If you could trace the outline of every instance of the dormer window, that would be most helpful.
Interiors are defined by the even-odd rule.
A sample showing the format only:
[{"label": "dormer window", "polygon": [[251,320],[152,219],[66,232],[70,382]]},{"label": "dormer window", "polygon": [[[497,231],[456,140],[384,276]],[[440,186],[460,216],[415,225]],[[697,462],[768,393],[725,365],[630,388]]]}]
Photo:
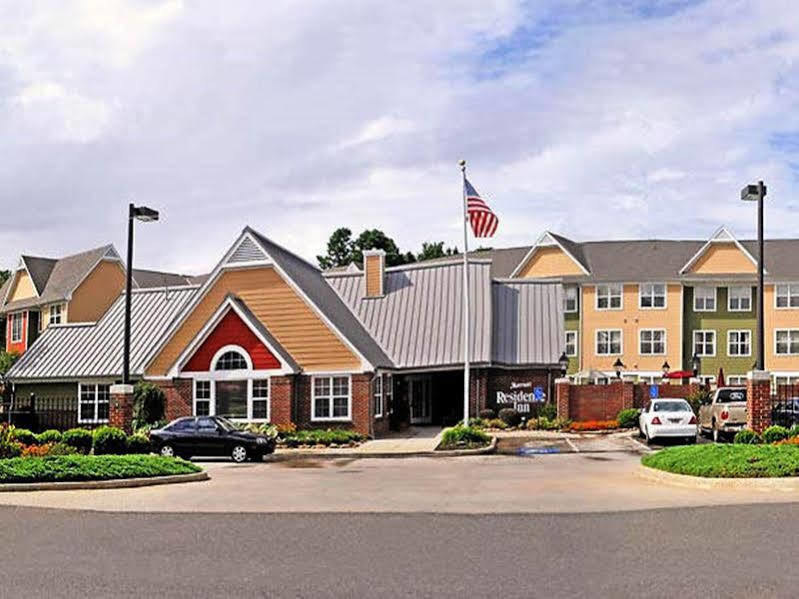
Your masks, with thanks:
[{"label": "dormer window", "polygon": [[61,324],[62,320],[63,304],[52,304],[49,309],[49,324],[54,325]]}]

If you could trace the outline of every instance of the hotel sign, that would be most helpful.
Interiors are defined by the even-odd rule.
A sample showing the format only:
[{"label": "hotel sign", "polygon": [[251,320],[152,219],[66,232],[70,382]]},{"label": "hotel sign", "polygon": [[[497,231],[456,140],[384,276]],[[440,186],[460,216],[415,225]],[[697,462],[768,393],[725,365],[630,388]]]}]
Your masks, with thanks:
[{"label": "hotel sign", "polygon": [[542,403],[546,401],[546,394],[544,388],[539,386],[534,387],[532,382],[511,382],[508,390],[500,390],[496,391],[496,403],[498,407],[508,407],[512,405],[517,412],[522,413],[531,413],[531,405],[535,403]]}]

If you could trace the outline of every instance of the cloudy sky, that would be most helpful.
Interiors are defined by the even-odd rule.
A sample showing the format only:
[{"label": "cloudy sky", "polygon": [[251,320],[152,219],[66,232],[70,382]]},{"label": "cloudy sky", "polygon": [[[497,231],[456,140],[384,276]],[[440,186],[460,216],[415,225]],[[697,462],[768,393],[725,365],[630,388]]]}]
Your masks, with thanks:
[{"label": "cloudy sky", "polygon": [[138,226],[137,265],[190,272],[206,272],[247,223],[310,259],[321,252],[333,228],[382,228],[405,249],[417,249],[425,239],[461,245],[459,157],[468,159],[470,179],[500,216],[500,230],[492,246],[529,244],[546,228],[574,238],[707,237],[722,223],[744,238],[753,234],[754,207],[737,200],[742,184],[762,178],[769,184],[767,234],[799,237],[796,194],[799,169],[799,14],[791,1],[586,0],[301,1],[235,2],[160,0],[89,0],[73,2],[2,3],[0,16],[0,266],[11,266],[20,252],[56,256],[113,241],[124,253],[126,204],[130,199],[162,210],[162,223]]}]

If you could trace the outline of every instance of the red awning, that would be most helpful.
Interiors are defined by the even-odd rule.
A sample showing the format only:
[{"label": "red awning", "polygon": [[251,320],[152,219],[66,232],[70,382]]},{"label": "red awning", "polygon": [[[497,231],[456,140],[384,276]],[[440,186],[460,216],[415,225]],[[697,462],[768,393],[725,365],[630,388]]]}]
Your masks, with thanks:
[{"label": "red awning", "polygon": [[669,379],[677,379],[690,378],[694,376],[693,371],[689,371],[685,370],[686,371],[678,371],[670,372],[662,377]]}]

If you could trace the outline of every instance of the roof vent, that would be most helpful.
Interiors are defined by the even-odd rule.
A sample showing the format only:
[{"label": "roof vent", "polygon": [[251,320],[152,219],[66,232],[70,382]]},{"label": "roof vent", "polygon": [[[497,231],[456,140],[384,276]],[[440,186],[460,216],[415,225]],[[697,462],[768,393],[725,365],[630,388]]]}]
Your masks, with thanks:
[{"label": "roof vent", "polygon": [[245,237],[228,259],[228,263],[237,263],[260,262],[266,260],[266,256],[265,254],[250,237]]},{"label": "roof vent", "polygon": [[382,297],[384,293],[385,265],[385,251],[380,249],[373,249],[363,251],[364,264],[365,297],[369,298]]}]

